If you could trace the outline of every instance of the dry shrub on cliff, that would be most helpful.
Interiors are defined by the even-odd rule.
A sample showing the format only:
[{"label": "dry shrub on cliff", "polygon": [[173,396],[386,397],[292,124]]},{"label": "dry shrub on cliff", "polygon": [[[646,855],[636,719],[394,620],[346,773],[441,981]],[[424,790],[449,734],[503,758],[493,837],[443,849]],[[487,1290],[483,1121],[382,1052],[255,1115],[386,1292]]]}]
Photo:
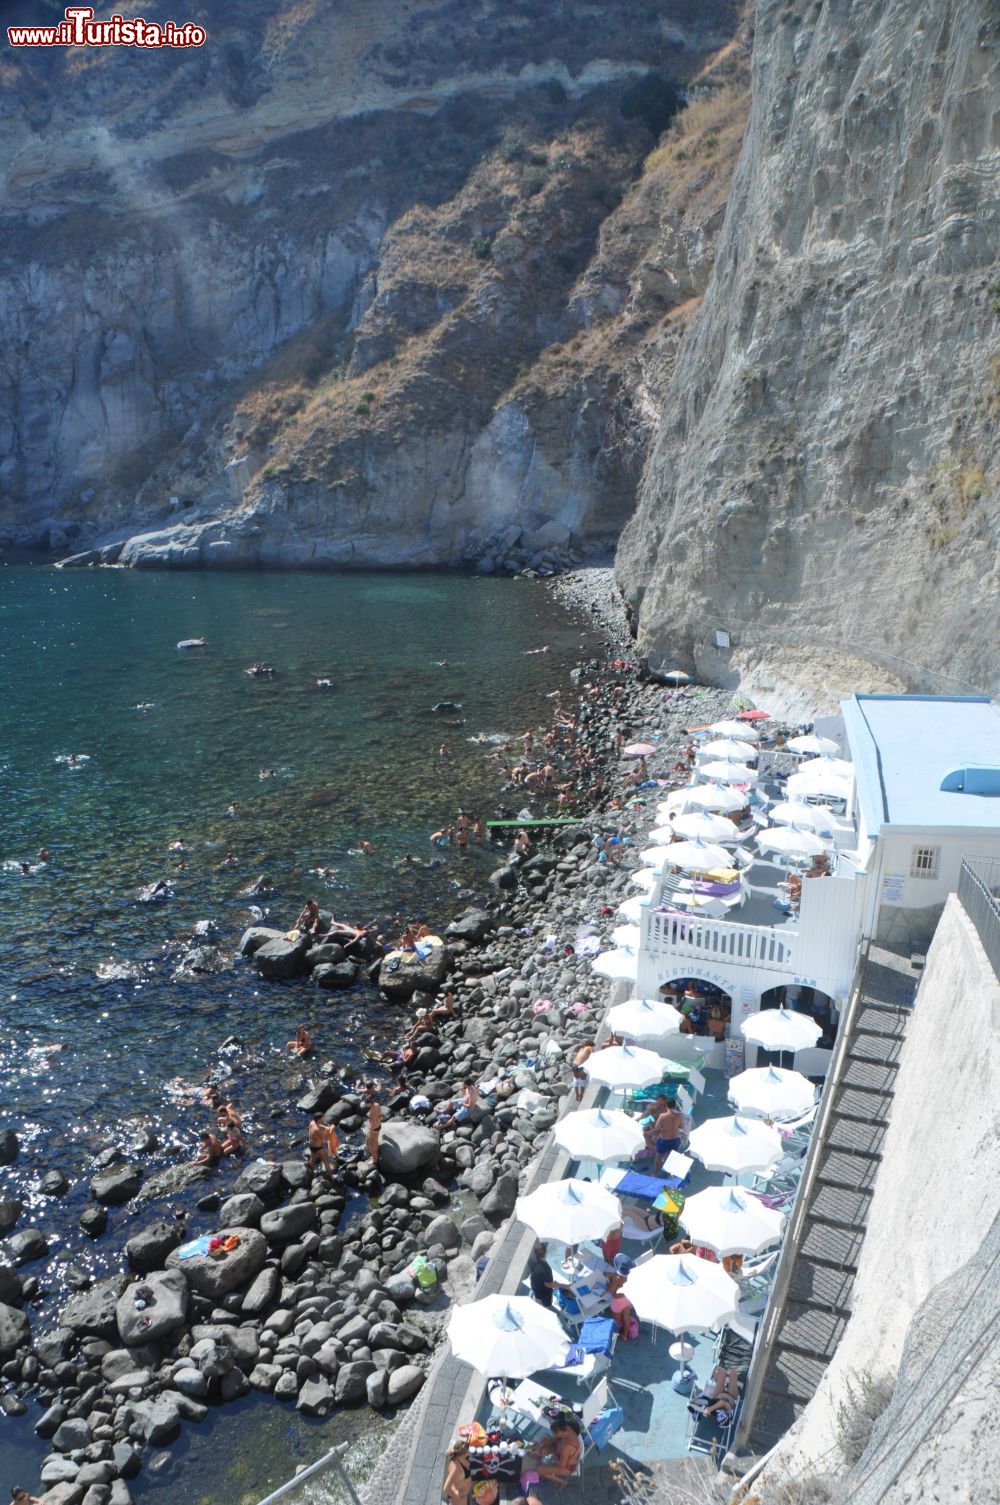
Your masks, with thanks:
[{"label": "dry shrub on cliff", "polygon": [[886,1374],[875,1376],[865,1372],[853,1382],[848,1380],[845,1399],[837,1405],[837,1439],[847,1463],[852,1466],[859,1460],[867,1448],[875,1424],[891,1400],[894,1384],[893,1378]]}]

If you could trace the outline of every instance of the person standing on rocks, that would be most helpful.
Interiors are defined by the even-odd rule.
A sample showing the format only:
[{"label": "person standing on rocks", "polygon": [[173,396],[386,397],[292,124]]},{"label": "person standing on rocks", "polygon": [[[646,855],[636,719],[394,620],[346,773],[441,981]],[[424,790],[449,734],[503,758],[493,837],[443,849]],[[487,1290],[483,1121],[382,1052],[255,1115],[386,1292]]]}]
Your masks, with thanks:
[{"label": "person standing on rocks", "polygon": [[378,1160],[382,1114],[381,1106],[373,1095],[368,1106],[366,1133],[366,1156],[373,1164],[377,1164]]},{"label": "person standing on rocks", "polygon": [[326,1127],[321,1123],[318,1115],[314,1115],[308,1126],[308,1164],[310,1169],[315,1170],[318,1162],[328,1174],[331,1170],[329,1143]]}]

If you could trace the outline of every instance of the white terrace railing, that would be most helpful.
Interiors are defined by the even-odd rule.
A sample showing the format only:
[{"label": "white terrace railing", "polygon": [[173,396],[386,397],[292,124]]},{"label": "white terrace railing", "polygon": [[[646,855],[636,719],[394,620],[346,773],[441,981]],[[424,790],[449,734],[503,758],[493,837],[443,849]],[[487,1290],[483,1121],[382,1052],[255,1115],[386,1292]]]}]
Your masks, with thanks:
[{"label": "white terrace railing", "polygon": [[704,959],[717,958],[739,965],[792,969],[792,956],[798,932],[788,927],[776,928],[737,923],[733,921],[651,913],[644,950],[650,958],[680,956]]}]

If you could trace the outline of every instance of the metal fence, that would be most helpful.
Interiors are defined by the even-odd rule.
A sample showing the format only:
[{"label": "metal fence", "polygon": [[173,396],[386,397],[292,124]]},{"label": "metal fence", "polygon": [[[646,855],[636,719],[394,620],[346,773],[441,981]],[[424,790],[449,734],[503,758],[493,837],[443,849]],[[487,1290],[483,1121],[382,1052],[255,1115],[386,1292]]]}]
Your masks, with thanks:
[{"label": "metal fence", "polygon": [[959,900],[976,929],[996,976],[1000,980],[1000,859],[964,858],[961,865],[957,892]]}]

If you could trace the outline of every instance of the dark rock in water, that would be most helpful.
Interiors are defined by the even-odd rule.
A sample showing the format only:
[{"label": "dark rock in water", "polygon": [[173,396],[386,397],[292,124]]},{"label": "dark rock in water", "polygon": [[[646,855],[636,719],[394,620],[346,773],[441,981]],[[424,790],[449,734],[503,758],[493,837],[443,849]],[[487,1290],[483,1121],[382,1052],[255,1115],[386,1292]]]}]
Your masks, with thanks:
[{"label": "dark rock in water", "polygon": [[28,1316],[18,1308],[0,1302],[0,1360],[6,1360],[13,1356],[17,1349],[27,1344],[30,1336],[30,1322]]},{"label": "dark rock in water", "polygon": [[351,962],[345,961],[334,965],[324,964],[315,967],[312,973],[313,980],[316,985],[328,990],[337,990],[354,986],[358,980],[358,973],[356,967]]},{"label": "dark rock in water", "polygon": [[493,1187],[481,1201],[481,1212],[494,1221],[505,1219],[512,1213],[518,1196],[518,1185],[517,1178],[510,1174],[502,1174],[497,1179]]},{"label": "dark rock in water", "polygon": [[490,876],[489,882],[501,890],[512,890],[517,888],[518,879],[516,871],[508,864],[494,871]]},{"label": "dark rock in water", "polygon": [[39,1185],[39,1189],[45,1196],[63,1196],[68,1192],[70,1185],[68,1177],[60,1169],[54,1169],[44,1174]]},{"label": "dark rock in water", "polygon": [[117,1340],[116,1306],[127,1282],[125,1275],[115,1275],[95,1282],[92,1288],[71,1298],[64,1306],[60,1314],[60,1324],[82,1336],[97,1337],[113,1343]]},{"label": "dark rock in water", "polygon": [[311,1176],[309,1169],[303,1160],[294,1159],[281,1162],[280,1167],[282,1181],[289,1189],[293,1191],[305,1188],[310,1184]]},{"label": "dark rock in water", "polygon": [[296,1409],[308,1416],[322,1416],[332,1409],[334,1402],[334,1394],[326,1378],[320,1377],[306,1380],[299,1390]]},{"label": "dark rock in water", "polygon": [[0,1410],[6,1416],[17,1417],[25,1415],[28,1409],[26,1403],[19,1398],[13,1391],[5,1391],[0,1396]]},{"label": "dark rock in water", "polygon": [[329,1108],[337,1101],[340,1095],[338,1089],[332,1081],[325,1080],[314,1085],[298,1100],[296,1107],[302,1112],[312,1114],[325,1112]]},{"label": "dark rock in water", "polygon": [[182,1242],[182,1234],[175,1221],[160,1219],[146,1227],[129,1239],[125,1246],[127,1258],[132,1268],[142,1274],[162,1268],[169,1253]]},{"label": "dark rock in water", "polygon": [[442,700],[432,705],[431,710],[435,713],[444,714],[457,712],[463,710],[463,704],[447,700]]},{"label": "dark rock in water", "polygon": [[133,1401],[124,1406],[121,1415],[130,1427],[135,1426],[143,1440],[155,1446],[167,1443],[176,1435],[180,1426],[180,1412],[175,1399],[166,1395],[162,1395],[151,1401]]},{"label": "dark rock in water", "polygon": [[274,928],[259,926],[247,928],[242,937],[238,949],[238,953],[243,956],[251,956],[261,947],[269,942],[283,939],[283,932]]},{"label": "dark rock in water", "polygon": [[415,951],[394,951],[383,959],[379,972],[378,985],[389,998],[408,998],[416,991],[436,993],[447,977],[451,964],[451,955],[446,946],[438,945],[431,947],[423,958]]},{"label": "dark rock in water", "polygon": [[23,1296],[21,1281],[13,1269],[6,1265],[0,1265],[0,1302],[10,1306],[18,1307],[22,1304]]},{"label": "dark rock in water", "polygon": [[161,879],[141,888],[136,895],[136,902],[142,904],[155,904],[165,902],[171,895],[170,885],[167,881]]},{"label": "dark rock in water", "polygon": [[188,1164],[169,1167],[151,1176],[138,1193],[137,1200],[141,1203],[163,1196],[175,1195],[184,1192],[192,1186],[208,1178],[209,1171],[206,1165]]},{"label": "dark rock in water", "polygon": [[305,971],[304,958],[309,945],[309,938],[304,936],[294,941],[282,939],[269,941],[253,953],[253,964],[264,979],[286,979],[300,975]]},{"label": "dark rock in water", "polygon": [[276,1269],[268,1265],[255,1277],[244,1296],[241,1309],[243,1315],[250,1317],[262,1315],[273,1305],[280,1288],[280,1278]]},{"label": "dark rock in water", "polygon": [[120,1166],[116,1166],[92,1178],[90,1184],[90,1191],[95,1200],[104,1205],[121,1205],[131,1200],[140,1190],[142,1183],[142,1168],[134,1164],[125,1164]]},{"label": "dark rock in water", "polygon": [[252,1192],[236,1193],[228,1198],[222,1205],[216,1224],[219,1229],[240,1226],[257,1227],[261,1217],[265,1210],[265,1203]]},{"label": "dark rock in water", "polygon": [[234,1189],[235,1193],[253,1193],[266,1203],[272,1203],[280,1193],[281,1185],[281,1171],[279,1166],[271,1164],[254,1162],[245,1167],[236,1181]]},{"label": "dark rock in water", "polygon": [[335,965],[346,961],[346,952],[342,945],[330,942],[314,945],[309,951],[305,959],[306,968],[310,971],[321,965]]},{"label": "dark rock in water", "polygon": [[262,875],[238,891],[238,896],[243,898],[266,897],[271,895],[274,891],[275,886],[273,881],[267,875]]},{"label": "dark rock in water", "polygon": [[57,1402],[48,1408],[37,1421],[34,1428],[35,1434],[44,1440],[52,1437],[66,1418],[67,1414],[66,1405]]},{"label": "dark rock in water", "polygon": [[215,1212],[221,1205],[221,1197],[219,1193],[213,1190],[198,1198],[196,1204],[198,1210],[210,1212]]},{"label": "dark rock in water", "polygon": [[379,1166],[384,1175],[391,1177],[405,1176],[436,1165],[440,1152],[440,1139],[437,1131],[426,1126],[405,1122],[392,1121],[383,1125],[380,1133]]},{"label": "dark rock in water", "polygon": [[116,1306],[116,1321],[121,1340],[128,1348],[157,1342],[183,1327],[188,1308],[188,1283],[182,1270],[167,1270],[149,1274],[144,1280],[130,1284],[121,1295]]},{"label": "dark rock in water", "polygon": [[[72,1355],[79,1343],[78,1335],[69,1327],[58,1327],[36,1337],[34,1349],[39,1360],[46,1368],[53,1369]],[[35,1426],[39,1436],[50,1436],[65,1415],[64,1410],[62,1415],[54,1422],[50,1432],[40,1431],[41,1421]],[[54,1411],[62,1408],[53,1407]]]},{"label": "dark rock in water", "polygon": [[229,970],[231,966],[230,958],[217,946],[202,944],[193,947],[184,953],[173,974],[174,978],[182,978],[186,976],[218,974]]},{"label": "dark rock in water", "polygon": [[495,929],[495,921],[485,910],[469,909],[449,925],[445,932],[447,938],[474,944],[481,942],[491,930]]},{"label": "dark rock in water", "polygon": [[244,1227],[236,1227],[229,1230],[227,1237],[234,1236],[239,1240],[238,1246],[221,1259],[216,1259],[209,1255],[195,1255],[181,1262],[176,1249],[167,1256],[167,1269],[181,1269],[192,1289],[201,1295],[215,1299],[248,1283],[263,1266],[267,1253],[266,1239],[258,1230]]},{"label": "dark rock in water", "polygon": [[421,1388],[426,1378],[424,1371],[412,1365],[396,1369],[388,1374],[387,1401],[389,1405],[401,1404],[416,1395]]},{"label": "dark rock in water", "polygon": [[23,1211],[23,1203],[18,1199],[0,1200],[0,1237],[6,1236],[15,1226]]},{"label": "dark rock in water", "polygon": [[139,1472],[141,1464],[140,1456],[134,1447],[128,1443],[123,1441],[115,1443],[112,1449],[112,1460],[117,1474],[123,1479],[129,1479],[133,1477]]},{"label": "dark rock in water", "polygon": [[43,1257],[48,1253],[49,1245],[39,1229],[29,1228],[11,1236],[7,1241],[6,1252],[13,1265],[17,1266]]},{"label": "dark rock in water", "polygon": [[9,1165],[14,1163],[19,1152],[19,1143],[18,1136],[12,1128],[5,1128],[0,1131],[0,1165]]}]

